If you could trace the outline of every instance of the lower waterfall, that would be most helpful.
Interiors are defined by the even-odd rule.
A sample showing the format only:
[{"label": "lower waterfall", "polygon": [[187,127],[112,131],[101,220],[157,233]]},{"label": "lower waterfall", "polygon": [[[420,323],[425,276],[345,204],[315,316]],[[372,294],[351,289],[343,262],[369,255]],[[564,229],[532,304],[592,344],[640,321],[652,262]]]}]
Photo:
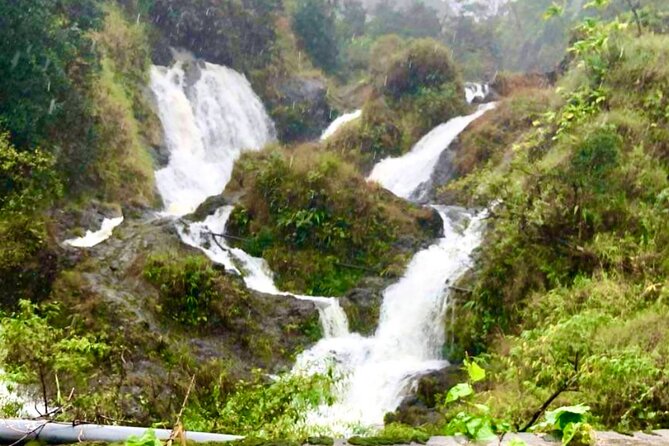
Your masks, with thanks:
[{"label": "lower waterfall", "polygon": [[448,302],[448,284],[456,281],[470,266],[472,252],[479,246],[484,228],[484,212],[476,213],[464,209],[451,207],[436,207],[444,222],[444,237],[428,248],[416,254],[409,265],[403,278],[384,291],[379,325],[373,337],[366,338],[356,334],[324,339],[298,357],[295,371],[323,372],[334,363],[336,375],[342,377],[337,386],[336,403],[332,406],[323,406],[308,416],[308,424],[341,435],[353,434],[358,428],[382,427],[384,414],[395,409],[416,383],[415,378],[422,373],[441,368],[449,364],[441,359],[441,348],[444,342],[444,328],[442,323]]}]

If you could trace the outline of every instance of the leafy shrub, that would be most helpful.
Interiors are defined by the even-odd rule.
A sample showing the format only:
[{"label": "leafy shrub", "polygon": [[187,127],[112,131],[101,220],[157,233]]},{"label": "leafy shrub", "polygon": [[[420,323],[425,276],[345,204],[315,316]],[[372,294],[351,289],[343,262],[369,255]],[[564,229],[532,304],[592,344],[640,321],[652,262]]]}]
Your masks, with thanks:
[{"label": "leafy shrub", "polygon": [[[207,425],[199,427],[208,430],[221,431],[254,437],[276,439],[298,439],[307,438],[308,428],[305,423],[308,411],[322,404],[331,404],[333,387],[336,378],[332,374],[304,376],[300,375],[283,375],[268,382],[259,372],[251,382],[239,382],[231,394],[224,398],[214,400],[212,405],[203,409],[209,411],[206,416]],[[192,407],[186,410],[184,422],[187,429],[192,418],[201,419],[203,408]]]},{"label": "leafy shrub", "polygon": [[11,382],[27,386],[34,386],[40,390],[35,396],[40,402],[40,411],[45,414],[55,407],[64,406],[63,389],[75,388],[78,392],[74,397],[78,399],[86,394],[86,383],[95,375],[96,369],[110,353],[110,345],[92,335],[81,335],[70,327],[61,328],[53,323],[53,319],[61,318],[59,307],[54,305],[39,307],[23,299],[19,304],[19,311],[10,317],[4,316],[0,322],[0,358],[3,364],[4,372]]},{"label": "leafy shrub", "polygon": [[186,325],[196,326],[207,322],[213,301],[218,295],[215,290],[215,281],[217,274],[208,260],[201,256],[188,256],[179,260],[169,257],[160,257],[154,256],[149,259],[145,268],[144,274],[146,278],[160,289],[161,300],[165,311],[171,318]]},{"label": "leafy shrub", "polygon": [[390,63],[383,79],[378,79],[377,84],[381,92],[387,97],[397,100],[404,96],[416,95],[423,89],[438,89],[444,85],[459,81],[459,73],[448,49],[437,41],[429,39],[419,39],[410,43],[407,48]]},{"label": "leafy shrub", "polygon": [[53,156],[38,149],[31,151],[19,151],[11,144],[8,133],[0,134],[0,241],[0,302],[12,308],[20,298],[30,297],[39,300],[48,295],[56,268],[54,255],[49,247],[43,209],[62,194],[61,182],[55,168],[55,160]]}]

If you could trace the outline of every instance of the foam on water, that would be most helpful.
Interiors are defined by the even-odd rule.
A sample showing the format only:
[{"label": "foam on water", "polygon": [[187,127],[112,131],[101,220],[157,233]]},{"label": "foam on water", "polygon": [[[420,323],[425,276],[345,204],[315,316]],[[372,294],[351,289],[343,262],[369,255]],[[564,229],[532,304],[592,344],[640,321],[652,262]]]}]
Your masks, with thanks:
[{"label": "foam on water", "polygon": [[83,237],[65,240],[63,244],[78,248],[88,248],[93,247],[101,243],[111,237],[114,228],[120,225],[124,221],[124,217],[122,215],[121,217],[109,219],[110,218],[105,218],[102,223],[99,231],[90,231],[89,229]]}]

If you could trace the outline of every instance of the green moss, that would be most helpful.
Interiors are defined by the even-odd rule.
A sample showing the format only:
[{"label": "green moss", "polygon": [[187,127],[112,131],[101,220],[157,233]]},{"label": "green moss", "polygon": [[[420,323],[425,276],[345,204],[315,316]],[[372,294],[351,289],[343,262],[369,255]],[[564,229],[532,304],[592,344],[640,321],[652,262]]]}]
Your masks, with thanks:
[{"label": "green moss", "polygon": [[388,424],[378,434],[371,436],[355,436],[348,439],[347,443],[357,446],[382,446],[402,444],[410,444],[414,443],[421,444],[426,444],[431,435],[423,430],[399,424]]}]

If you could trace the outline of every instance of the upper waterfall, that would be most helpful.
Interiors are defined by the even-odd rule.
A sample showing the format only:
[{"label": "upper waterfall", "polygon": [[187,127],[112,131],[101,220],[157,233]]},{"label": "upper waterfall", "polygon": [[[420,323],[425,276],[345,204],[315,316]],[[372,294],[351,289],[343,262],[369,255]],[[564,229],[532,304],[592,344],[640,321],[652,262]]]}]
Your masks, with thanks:
[{"label": "upper waterfall", "polygon": [[493,102],[479,106],[476,112],[467,116],[460,116],[436,127],[426,135],[413,147],[411,151],[400,157],[394,158],[388,158],[376,164],[369,177],[369,181],[375,181],[398,196],[407,199],[416,199],[415,194],[421,184],[429,180],[441,154],[469,124],[480,117],[486,112],[496,106]]},{"label": "upper waterfall", "polygon": [[172,215],[184,215],[195,210],[207,197],[221,193],[231,178],[234,162],[244,150],[257,150],[275,139],[275,128],[262,103],[245,77],[229,68],[204,62],[180,60],[169,68],[152,66],[150,86],[157,102],[158,114],[164,130],[169,156],[168,165],[156,172],[156,183],[165,205],[165,211]]},{"label": "upper waterfall", "polygon": [[329,138],[335,134],[341,127],[350,122],[360,118],[362,114],[362,110],[358,110],[344,114],[338,117],[333,121],[330,124],[322,134],[321,141],[323,141]]}]

